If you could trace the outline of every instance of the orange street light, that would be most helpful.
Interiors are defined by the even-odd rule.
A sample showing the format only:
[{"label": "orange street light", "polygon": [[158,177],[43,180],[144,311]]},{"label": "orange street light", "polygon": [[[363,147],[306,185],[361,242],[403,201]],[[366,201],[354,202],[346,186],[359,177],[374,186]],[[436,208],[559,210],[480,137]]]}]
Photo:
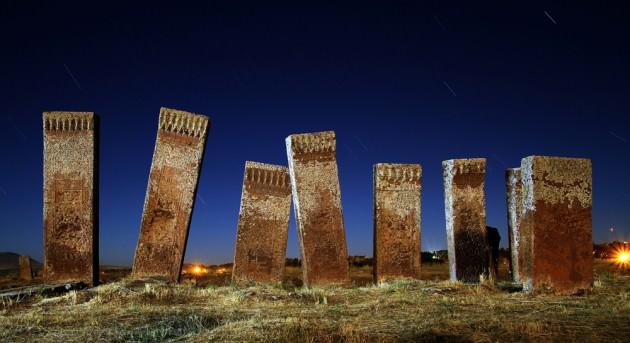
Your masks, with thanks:
[{"label": "orange street light", "polygon": [[616,264],[620,267],[622,267],[626,268],[630,266],[630,251],[625,249],[626,248],[620,248],[615,251],[613,262]]}]

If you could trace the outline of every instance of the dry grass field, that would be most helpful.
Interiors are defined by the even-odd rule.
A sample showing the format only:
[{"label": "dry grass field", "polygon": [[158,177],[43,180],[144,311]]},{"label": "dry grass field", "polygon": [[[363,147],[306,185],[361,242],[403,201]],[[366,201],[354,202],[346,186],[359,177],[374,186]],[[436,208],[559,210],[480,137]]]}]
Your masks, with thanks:
[{"label": "dry grass field", "polygon": [[378,285],[371,285],[369,267],[352,269],[353,286],[343,287],[302,288],[298,268],[289,268],[283,285],[251,285],[247,287],[236,287],[229,284],[229,272],[197,279],[188,277],[179,285],[169,285],[157,280],[135,280],[124,276],[126,270],[105,270],[109,282],[98,287],[51,297],[36,296],[20,300],[4,300],[0,306],[0,342],[152,342],[163,341],[186,342],[224,341],[245,342],[340,342],[455,341],[597,341],[612,342],[630,341],[630,273],[600,261],[597,265],[595,287],[586,294],[570,296],[543,294],[530,295],[508,290],[506,281],[496,287],[488,285],[467,285],[446,281],[446,264],[428,264],[423,266],[423,281],[399,281]]}]

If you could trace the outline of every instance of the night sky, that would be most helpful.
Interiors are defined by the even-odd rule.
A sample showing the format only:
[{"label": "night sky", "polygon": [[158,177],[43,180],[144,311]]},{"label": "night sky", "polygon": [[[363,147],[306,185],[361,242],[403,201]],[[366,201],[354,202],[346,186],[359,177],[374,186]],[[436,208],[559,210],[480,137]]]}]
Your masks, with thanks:
[{"label": "night sky", "polygon": [[[8,1],[0,6],[0,90],[0,250],[28,254],[41,261],[43,252],[42,205],[42,112],[52,110],[93,111],[101,116],[100,185],[100,263],[131,265],[137,238],[161,106],[209,115],[212,121],[191,225],[186,258],[188,262],[224,263],[232,260],[245,160],[287,165],[284,138],[293,133],[335,130],[344,216],[350,255],[372,255],[372,165],[379,162],[421,163],[423,167],[422,250],[446,249],[441,160],[484,156],[488,161],[486,180],[487,223],[500,229],[502,245],[507,246],[504,169],[519,166],[522,157],[534,154],[592,158],[593,164],[594,199],[593,211],[594,241],[630,238],[630,19],[630,10],[607,1],[575,6],[574,2],[462,3],[364,1],[354,4],[239,2],[208,2],[207,7],[115,6],[35,4],[29,1]],[[292,257],[300,255],[292,212],[287,254]]]}]

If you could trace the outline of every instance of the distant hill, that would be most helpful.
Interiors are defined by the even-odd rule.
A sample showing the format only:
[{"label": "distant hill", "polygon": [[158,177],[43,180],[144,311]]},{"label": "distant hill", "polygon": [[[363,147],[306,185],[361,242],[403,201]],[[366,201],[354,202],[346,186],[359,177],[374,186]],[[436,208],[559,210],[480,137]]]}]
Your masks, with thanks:
[{"label": "distant hill", "polygon": [[[0,270],[8,270],[19,269],[19,254],[11,252],[0,252]],[[42,263],[31,258],[31,265],[32,269],[37,270],[42,269]]]}]

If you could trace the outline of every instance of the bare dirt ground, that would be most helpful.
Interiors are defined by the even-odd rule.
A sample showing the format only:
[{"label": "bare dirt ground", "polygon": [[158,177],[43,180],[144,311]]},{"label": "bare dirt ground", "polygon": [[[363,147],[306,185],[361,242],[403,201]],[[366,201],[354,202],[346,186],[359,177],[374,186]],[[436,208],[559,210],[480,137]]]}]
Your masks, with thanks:
[{"label": "bare dirt ground", "polygon": [[[371,283],[370,267],[352,268],[352,286],[302,288],[299,267],[289,267],[283,285],[255,285],[236,287],[229,284],[229,269],[213,270],[205,277],[186,276],[180,285],[170,285],[157,280],[128,278],[126,269],[105,269],[102,278],[107,283],[92,289],[71,292],[60,296],[36,296],[21,300],[4,300],[0,305],[0,342],[77,342],[100,341],[108,342],[205,341],[333,342],[462,341],[630,341],[630,271],[617,268],[603,261],[596,262],[596,278],[593,290],[581,295],[525,294],[511,290],[508,283],[502,280],[497,287],[490,285],[468,285],[446,281],[448,274],[446,264],[423,264],[423,281],[398,281],[377,285]],[[500,279],[507,276],[503,268]]]}]

